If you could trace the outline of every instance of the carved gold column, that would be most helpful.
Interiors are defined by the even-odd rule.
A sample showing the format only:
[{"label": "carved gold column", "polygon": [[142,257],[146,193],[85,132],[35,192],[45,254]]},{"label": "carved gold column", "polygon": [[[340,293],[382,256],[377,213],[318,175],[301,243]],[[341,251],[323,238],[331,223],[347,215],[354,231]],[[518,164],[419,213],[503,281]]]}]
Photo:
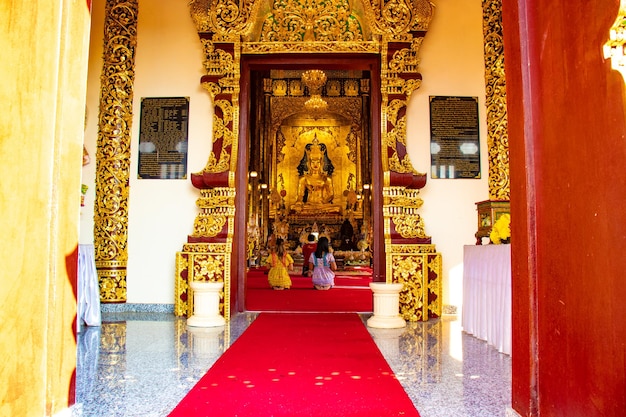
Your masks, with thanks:
[{"label": "carved gold column", "polygon": [[489,194],[490,200],[504,201],[510,199],[509,164],[508,130],[504,60],[504,47],[502,29],[502,23],[501,0],[483,0],[483,18],[486,94],[487,122],[489,157]]},{"label": "carved gold column", "polygon": [[231,274],[231,258],[233,246],[235,207],[235,175],[237,157],[239,113],[240,42],[214,35],[204,23],[197,23],[205,56],[204,65],[206,72],[201,81],[202,85],[211,96],[214,104],[213,133],[213,148],[205,168],[200,172],[191,175],[192,184],[201,191],[201,195],[196,204],[200,211],[194,223],[194,231],[176,258],[175,297],[174,311],[176,315],[184,315],[189,316],[193,314],[193,294],[188,282],[195,281],[225,282],[221,296],[220,311],[226,320],[230,320]]},{"label": "carved gold column", "polygon": [[504,48],[502,28],[501,10],[502,0],[483,0],[483,24],[486,96],[487,134],[489,169],[488,178],[489,200],[477,202],[478,223],[475,235],[477,244],[482,244],[482,238],[489,236],[492,226],[496,219],[496,214],[506,213],[510,212],[509,204],[510,196],[509,163],[508,131],[504,58]]},{"label": "carved gold column", "polygon": [[383,212],[386,264],[386,283],[403,283],[404,287],[400,294],[400,314],[407,321],[424,321],[441,316],[442,306],[442,269],[441,256],[425,232],[424,223],[418,211],[423,203],[418,191],[426,185],[426,174],[417,172],[410,161],[406,148],[406,112],[411,93],[420,87],[422,78],[418,70],[418,53],[432,16],[432,5],[418,1],[411,14],[399,4],[395,15],[398,19],[387,23],[386,33],[383,37],[381,57],[382,123],[382,152],[381,159],[384,176],[383,197]]},{"label": "carved gold column", "polygon": [[105,8],[104,59],[101,80],[99,127],[97,142],[94,217],[94,231],[95,261],[100,283],[100,297],[102,302],[126,302],[126,269],[128,257],[127,245],[130,150],[133,94],[138,5],[138,0],[107,0]]}]

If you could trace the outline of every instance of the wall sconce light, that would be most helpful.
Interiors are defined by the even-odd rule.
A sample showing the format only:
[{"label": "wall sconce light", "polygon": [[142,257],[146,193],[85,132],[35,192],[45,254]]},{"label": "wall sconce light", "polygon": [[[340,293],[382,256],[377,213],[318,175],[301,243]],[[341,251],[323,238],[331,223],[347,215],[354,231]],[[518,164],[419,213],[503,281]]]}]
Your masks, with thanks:
[{"label": "wall sconce light", "polygon": [[364,190],[369,190],[370,188],[370,184],[364,184],[363,187]]},{"label": "wall sconce light", "polygon": [[251,178],[255,178],[259,176],[258,175],[257,171],[252,171],[249,173],[249,177]]},{"label": "wall sconce light", "polygon": [[268,188],[267,184],[264,183],[260,185],[261,189],[266,189]]}]

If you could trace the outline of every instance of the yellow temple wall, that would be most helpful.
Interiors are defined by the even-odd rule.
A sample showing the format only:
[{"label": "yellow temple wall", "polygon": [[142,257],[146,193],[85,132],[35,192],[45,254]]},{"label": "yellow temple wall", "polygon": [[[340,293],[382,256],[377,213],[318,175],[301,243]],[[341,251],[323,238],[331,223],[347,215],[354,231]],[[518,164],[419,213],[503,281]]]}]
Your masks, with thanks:
[{"label": "yellow temple wall", "polygon": [[[188,11],[188,0],[139,0],[139,11],[131,153],[127,287],[127,303],[173,304],[175,265],[175,256],[191,233],[197,210],[195,203],[199,194],[189,180],[137,180],[137,171],[140,101],[141,97],[189,96],[190,100],[188,174],[200,171],[206,164],[211,147],[212,107],[209,96],[200,86],[200,78],[203,73],[201,46]],[[422,212],[426,229],[443,258],[443,305],[461,306],[463,245],[473,244],[476,230],[476,202],[488,199],[484,64],[483,60],[482,7],[480,0],[458,0],[454,2],[435,1],[434,16],[420,52],[422,87],[413,94],[409,104],[407,121],[408,151],[415,168],[422,172],[430,172],[430,130],[428,96],[479,96],[482,179],[430,179],[421,194],[424,201]],[[86,145],[91,157],[91,163],[83,168],[83,181],[89,188],[81,216],[80,243],[93,243],[93,212],[97,115],[101,68],[104,0],[95,0],[93,4],[93,23],[90,50],[88,91],[87,100],[89,112],[86,131]]]},{"label": "yellow temple wall", "polygon": [[3,57],[0,84],[1,113],[0,120],[0,227],[2,234],[0,253],[0,354],[3,362],[0,370],[0,416],[51,416],[72,405],[76,360],[75,320],[76,316],[76,283],[78,252],[78,219],[80,200],[80,171],[82,155],[87,53],[89,29],[89,12],[86,2],[41,0],[37,2],[11,2],[0,6],[0,48]]}]

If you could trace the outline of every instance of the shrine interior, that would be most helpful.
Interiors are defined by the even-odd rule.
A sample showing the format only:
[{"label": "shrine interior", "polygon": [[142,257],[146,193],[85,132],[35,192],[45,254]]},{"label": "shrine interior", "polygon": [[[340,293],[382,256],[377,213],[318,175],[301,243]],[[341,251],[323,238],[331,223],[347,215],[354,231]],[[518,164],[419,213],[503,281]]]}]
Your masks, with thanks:
[{"label": "shrine interior", "polygon": [[371,267],[372,228],[372,126],[371,71],[367,69],[346,69],[328,68],[321,70],[312,65],[308,68],[287,66],[264,67],[250,71],[250,105],[248,121],[248,181],[246,214],[248,243],[247,268],[262,267],[270,245],[278,238],[283,239],[294,260],[296,271],[300,270],[303,260],[300,249],[311,233],[317,239],[325,235],[330,241],[339,269],[355,266]]}]

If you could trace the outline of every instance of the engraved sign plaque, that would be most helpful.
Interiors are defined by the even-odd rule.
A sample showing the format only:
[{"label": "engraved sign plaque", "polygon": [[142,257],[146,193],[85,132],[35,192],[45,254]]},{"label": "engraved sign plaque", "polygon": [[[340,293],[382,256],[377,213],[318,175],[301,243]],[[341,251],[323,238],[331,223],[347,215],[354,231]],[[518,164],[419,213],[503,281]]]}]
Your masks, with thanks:
[{"label": "engraved sign plaque", "polygon": [[189,111],[189,97],[174,97],[152,98],[143,97],[141,101],[140,133],[139,140],[138,179],[185,179],[187,175],[188,123]]},{"label": "engraved sign plaque", "polygon": [[472,97],[430,96],[431,152],[431,177],[435,179],[440,178],[480,178],[480,152],[478,114],[478,97]]}]

